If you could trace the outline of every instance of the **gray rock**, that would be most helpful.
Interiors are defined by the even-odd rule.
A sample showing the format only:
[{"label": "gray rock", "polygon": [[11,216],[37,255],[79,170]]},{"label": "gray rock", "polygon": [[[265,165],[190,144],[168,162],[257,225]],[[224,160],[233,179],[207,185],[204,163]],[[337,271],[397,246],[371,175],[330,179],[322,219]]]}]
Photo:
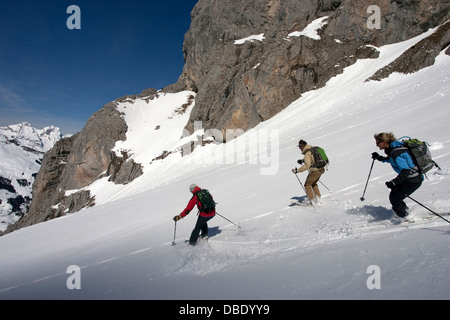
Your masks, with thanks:
[{"label": "gray rock", "polygon": [[[430,66],[434,64],[436,58],[440,52],[449,46],[450,42],[450,21],[439,27],[437,31],[407,50],[394,61],[385,67],[379,70],[367,80],[375,80],[379,81],[387,77],[391,74],[395,72],[406,74],[416,72],[421,69]],[[449,49],[447,49],[446,54],[448,54]]]},{"label": "gray rock", "polygon": [[57,141],[53,147],[44,155],[40,169],[36,177],[32,188],[33,198],[30,207],[27,212],[20,220],[13,224],[8,226],[4,233],[5,234],[18,229],[24,227],[48,220],[55,216],[55,210],[50,207],[60,202],[64,195],[58,191],[58,187],[61,182],[61,175],[65,168],[69,154],[77,135],[66,138],[63,138]]},{"label": "gray rock", "polygon": [[[185,36],[184,53],[186,63],[178,82],[170,89],[175,90],[189,89],[197,92],[196,103],[186,128],[192,132],[194,121],[202,121],[204,129],[248,129],[272,117],[285,108],[305,92],[324,86],[329,79],[342,72],[344,68],[363,58],[374,58],[378,53],[366,45],[380,46],[405,40],[443,23],[449,18],[449,0],[399,1],[387,1],[345,0],[341,1],[323,0],[300,1],[296,0],[276,1],[259,0],[237,1],[200,0],[193,10],[191,27]],[[329,16],[328,23],[320,30],[321,41],[303,37],[285,39],[290,32],[303,30],[311,21],[322,16]],[[378,5],[381,16],[379,29],[370,29],[366,24],[372,12],[367,12],[368,5]],[[235,40],[263,33],[266,39],[235,45]]]},{"label": "gray rock", "polygon": [[[116,106],[116,102],[110,102],[89,118],[85,126],[80,132],[73,136],[59,140],[52,149],[45,154],[39,171],[33,185],[33,200],[27,213],[17,222],[8,228],[5,233],[15,230],[22,227],[49,220],[65,214],[75,212],[95,204],[95,200],[88,190],[81,190],[106,174],[111,176],[109,180],[119,184],[126,184],[142,174],[142,166],[136,163],[125,154],[120,157],[111,151],[114,147],[117,141],[126,139],[127,126]],[[67,195],[66,191],[80,190]]]}]

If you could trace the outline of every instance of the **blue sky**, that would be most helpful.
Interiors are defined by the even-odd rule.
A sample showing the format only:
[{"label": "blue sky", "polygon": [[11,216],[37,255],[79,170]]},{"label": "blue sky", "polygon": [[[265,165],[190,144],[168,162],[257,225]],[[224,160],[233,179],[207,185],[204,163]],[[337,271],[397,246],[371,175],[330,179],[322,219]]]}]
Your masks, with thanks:
[{"label": "blue sky", "polygon": [[[143,89],[150,88],[160,89],[177,81],[184,64],[182,48],[184,37],[190,26],[190,14],[197,0],[69,0],[6,0],[0,6],[0,126],[28,121],[36,128],[52,125],[59,126],[64,134],[79,132],[91,115],[107,103],[121,96],[140,93]],[[68,29],[66,23],[74,14],[66,12],[69,5],[77,5],[81,11],[80,17],[81,29]]]}]

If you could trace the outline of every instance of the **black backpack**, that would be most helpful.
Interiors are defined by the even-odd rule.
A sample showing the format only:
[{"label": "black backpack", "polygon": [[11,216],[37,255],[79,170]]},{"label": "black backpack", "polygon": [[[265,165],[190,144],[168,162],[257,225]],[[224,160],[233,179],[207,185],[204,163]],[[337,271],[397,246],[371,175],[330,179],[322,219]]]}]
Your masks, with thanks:
[{"label": "black backpack", "polygon": [[316,146],[314,146],[310,148],[310,150],[314,158],[314,162],[311,167],[318,168],[327,168],[329,164],[329,159],[325,152],[323,148]]},{"label": "black backpack", "polygon": [[202,189],[196,193],[196,195],[199,201],[199,208],[200,212],[209,212],[215,209],[216,204],[211,195],[207,189]]}]

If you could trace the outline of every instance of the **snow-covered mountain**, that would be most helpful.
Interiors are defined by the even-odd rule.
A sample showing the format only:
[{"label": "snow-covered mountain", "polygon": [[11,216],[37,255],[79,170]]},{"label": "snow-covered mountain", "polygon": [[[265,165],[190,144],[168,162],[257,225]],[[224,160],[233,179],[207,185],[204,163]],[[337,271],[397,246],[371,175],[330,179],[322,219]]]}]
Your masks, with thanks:
[{"label": "snow-covered mountain", "polygon": [[24,122],[19,124],[11,125],[4,127],[0,127],[0,231],[4,231],[8,225],[17,221],[24,212],[31,199],[31,187],[35,176],[39,170],[41,161],[43,156],[61,137],[61,133],[58,127],[51,126],[40,129],[33,128],[30,123]]},{"label": "snow-covered mountain", "polygon": [[[396,177],[389,165],[375,162],[363,203],[360,199],[372,164],[371,153],[377,150],[373,136],[375,132],[392,131],[399,137],[405,135],[428,141],[434,159],[443,170],[432,170],[413,198],[441,215],[450,212],[449,190],[450,132],[448,128],[450,84],[450,58],[443,50],[433,65],[409,75],[395,73],[380,81],[365,80],[422,39],[426,34],[407,41],[378,48],[379,58],[360,60],[329,81],[325,87],[305,94],[276,116],[245,132],[227,132],[237,138],[225,144],[216,141],[224,133],[219,130],[203,130],[200,122],[192,136],[182,129],[192,107],[178,112],[192,92],[162,95],[150,104],[138,98],[118,105],[128,126],[127,140],[116,144],[115,152],[126,150],[130,157],[143,165],[143,174],[128,184],[118,185],[103,178],[86,187],[96,199],[95,207],[19,230],[0,238],[0,299],[43,299],[450,299],[449,224],[407,198],[414,223],[395,224],[384,182]],[[292,201],[304,199],[304,192],[291,170],[302,156],[296,146],[300,138],[325,148],[332,164],[321,179],[322,203],[315,208],[291,205]],[[190,198],[188,187],[192,182],[209,189],[218,203],[217,211],[221,214],[210,221],[210,241],[190,248],[185,243],[196,221],[195,211],[176,224],[171,218],[183,210]],[[204,144],[204,140],[212,142],[191,152],[191,144]],[[298,175],[303,182],[305,174]]]}]

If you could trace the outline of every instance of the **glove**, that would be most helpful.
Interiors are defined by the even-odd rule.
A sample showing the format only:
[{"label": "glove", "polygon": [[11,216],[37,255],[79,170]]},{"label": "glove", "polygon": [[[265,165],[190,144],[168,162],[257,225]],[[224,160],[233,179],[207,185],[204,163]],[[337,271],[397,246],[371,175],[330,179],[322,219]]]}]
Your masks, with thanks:
[{"label": "glove", "polygon": [[295,169],[292,169],[292,171],[294,174],[298,173],[297,168],[293,168]]},{"label": "glove", "polygon": [[393,181],[389,181],[385,183],[388,188],[391,189],[395,189],[396,187],[395,183]]},{"label": "glove", "polygon": [[384,158],[376,152],[373,152],[372,155],[372,159],[380,161]]},{"label": "glove", "polygon": [[388,157],[385,157],[380,155],[376,152],[372,153],[372,159],[380,161],[387,160],[388,160]]},{"label": "glove", "polygon": [[180,215],[176,215],[173,219],[175,222],[183,218],[182,217],[181,215]]},{"label": "glove", "polygon": [[297,159],[297,163],[301,165],[305,162],[304,161],[303,159],[299,159],[298,161]]}]

